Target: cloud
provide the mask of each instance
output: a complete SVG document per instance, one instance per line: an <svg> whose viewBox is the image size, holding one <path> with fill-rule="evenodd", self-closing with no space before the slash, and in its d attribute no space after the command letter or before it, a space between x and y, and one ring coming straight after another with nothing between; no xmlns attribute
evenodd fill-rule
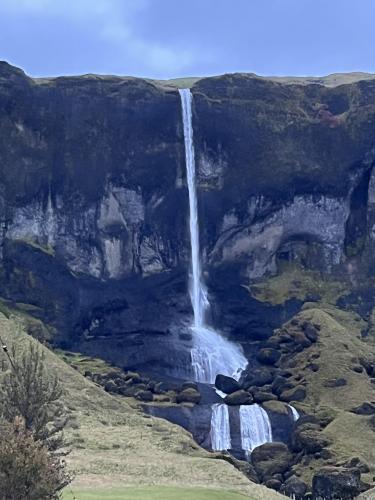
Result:
<svg viewBox="0 0 375 500"><path fill-rule="evenodd" d="M193 63L194 58L192 52L184 48L180 48L137 34L137 27L146 15L150 5L150 0L8 0L0 0L0 13L6 14L17 17L37 16L46 23L56 22L79 26L86 30L89 25L93 38L97 38L98 42L102 41L106 46L112 47L112 52L116 53L126 61L133 60L141 61L146 72L162 74L168 74L172 68L176 71L183 71Z"/></svg>

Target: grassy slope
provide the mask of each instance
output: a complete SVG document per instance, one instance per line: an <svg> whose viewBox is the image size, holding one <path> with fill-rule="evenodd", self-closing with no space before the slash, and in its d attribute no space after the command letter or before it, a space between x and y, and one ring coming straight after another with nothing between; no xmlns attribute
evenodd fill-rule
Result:
<svg viewBox="0 0 375 500"><path fill-rule="evenodd" d="M69 466L78 473L73 485L77 490L103 489L130 486L151 486L197 487L223 490L223 500L225 490L239 491L255 499L282 498L270 490L251 483L229 464L221 460L212 459L210 454L197 446L189 434L179 427L160 419L150 417L141 413L127 404L123 398L115 398L83 377L52 352L46 349L47 362L50 369L58 374L66 389L66 404L71 414L68 436L72 441L72 452L68 458ZM0 314L0 330L2 338L10 345L15 341L18 346L27 346L30 339L16 320ZM191 498L197 498L193 492Z"/></svg>
<svg viewBox="0 0 375 500"><path fill-rule="evenodd" d="M335 416L334 420L322 431L332 440L331 449L337 457L337 462L344 461L356 456L361 457L372 469L365 479L371 481L375 471L375 460L374 433L369 423L369 417L349 412L364 401L374 401L375 392L374 387L366 373L357 373L351 369L358 361L359 357L375 357L375 344L360 339L361 322L353 315L330 306L317 307L312 303L306 303L302 312L298 316L321 326L319 341L315 346L297 355L297 371L302 372L307 384L307 397L304 404L318 412L323 411ZM348 384L341 387L326 387L326 381L337 378L345 378ZM319 365L319 369L316 373L306 368L312 361L311 354L315 352L320 354L319 358L312 360ZM310 469L304 469L303 474L308 477L323 464L318 461L310 463Z"/></svg>
<svg viewBox="0 0 375 500"><path fill-rule="evenodd" d="M87 491L74 490L65 492L63 500L74 500L75 497L80 500L171 500L243 500L253 498L242 494L220 490L214 490L199 488L154 487L149 487L135 488L127 487L127 488L103 490Z"/></svg>

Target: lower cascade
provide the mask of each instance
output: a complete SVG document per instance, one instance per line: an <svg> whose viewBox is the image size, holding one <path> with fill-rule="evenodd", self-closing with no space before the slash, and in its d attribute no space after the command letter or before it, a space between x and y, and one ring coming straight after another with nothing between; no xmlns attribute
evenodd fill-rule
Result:
<svg viewBox="0 0 375 500"><path fill-rule="evenodd" d="M218 451L229 450L231 447L231 439L230 430L229 413L227 405L221 403L217 403L212 406L211 427L211 446L214 451Z"/></svg>
<svg viewBox="0 0 375 500"><path fill-rule="evenodd" d="M257 447L267 442L272 442L272 430L270 421L266 411L256 403L252 405L244 405L240 406L240 410L241 444L243 449L249 457L249 454Z"/></svg>
<svg viewBox="0 0 375 500"><path fill-rule="evenodd" d="M299 413L292 405L288 405L292 412L292 414L294 422L295 422L300 418L300 414Z"/></svg>

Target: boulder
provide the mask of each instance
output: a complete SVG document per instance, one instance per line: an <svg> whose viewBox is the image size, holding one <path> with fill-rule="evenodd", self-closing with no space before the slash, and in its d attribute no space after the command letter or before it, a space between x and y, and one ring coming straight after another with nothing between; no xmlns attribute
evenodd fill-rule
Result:
<svg viewBox="0 0 375 500"><path fill-rule="evenodd" d="M141 401L146 402L152 402L154 398L153 393L149 390L142 390L135 393L135 397Z"/></svg>
<svg viewBox="0 0 375 500"><path fill-rule="evenodd" d="M352 370L357 373L363 373L364 369L362 365L358 364L356 364L352 366Z"/></svg>
<svg viewBox="0 0 375 500"><path fill-rule="evenodd" d="M264 368L255 369L255 370L247 375L245 380L248 386L255 385L253 386L261 387L268 384L272 383L274 379L274 375L272 371L269 369L264 367Z"/></svg>
<svg viewBox="0 0 375 500"><path fill-rule="evenodd" d="M119 388L118 391L120 394L126 397L135 397L136 393L140 392L140 389L136 386L126 386L126 385L124 386Z"/></svg>
<svg viewBox="0 0 375 500"><path fill-rule="evenodd" d="M357 414L360 415L374 415L375 413L375 404L371 402L365 402L351 410L352 412Z"/></svg>
<svg viewBox="0 0 375 500"><path fill-rule="evenodd" d="M304 498L308 488L305 482L293 474L291 477L289 477L281 487L280 492L287 496L296 500L301 500Z"/></svg>
<svg viewBox="0 0 375 500"><path fill-rule="evenodd" d="M310 342L315 343L318 339L319 332L315 326L308 322L304 322L302 325L303 330L305 335Z"/></svg>
<svg viewBox="0 0 375 500"><path fill-rule="evenodd" d="M280 480L272 478L265 482L265 486L276 491L279 491L282 484Z"/></svg>
<svg viewBox="0 0 375 500"><path fill-rule="evenodd" d="M362 473L369 473L370 469L367 463L362 460L358 457L354 457L344 464L346 468L357 468Z"/></svg>
<svg viewBox="0 0 375 500"><path fill-rule="evenodd" d="M312 342L306 337L305 333L301 332L302 331L298 331L294 333L293 338L295 344L302 347L303 348L307 348L311 346L312 344Z"/></svg>
<svg viewBox="0 0 375 500"><path fill-rule="evenodd" d="M116 383L112 380L108 380L110 381L106 382L104 388L106 392L113 393L117 393L119 392L119 388Z"/></svg>
<svg viewBox="0 0 375 500"><path fill-rule="evenodd" d="M280 396L281 393L286 390L294 388L292 382L285 378L279 375L277 375L272 384L272 390L276 395Z"/></svg>
<svg viewBox="0 0 375 500"><path fill-rule="evenodd" d="M333 378L335 379L330 379L326 381L325 381L323 385L328 388L342 387L346 385L347 385L347 380L344 378Z"/></svg>
<svg viewBox="0 0 375 500"><path fill-rule="evenodd" d="M370 360L366 358L361 357L359 360L360 363L364 368L368 376L370 376L370 377L375 375L375 361Z"/></svg>
<svg viewBox="0 0 375 500"><path fill-rule="evenodd" d="M289 402L294 401L301 401L305 399L306 395L306 388L301 385L300 385L293 388L285 390L280 394L280 399L283 401Z"/></svg>
<svg viewBox="0 0 375 500"><path fill-rule="evenodd" d="M284 416L289 417L289 410L288 406L284 403L279 401L267 401L262 404L263 408L267 411L268 411Z"/></svg>
<svg viewBox="0 0 375 500"><path fill-rule="evenodd" d="M182 391L186 389L193 389L198 391L199 390L198 385L196 382L192 381L187 381L182 384L181 389Z"/></svg>
<svg viewBox="0 0 375 500"><path fill-rule="evenodd" d="M228 405L234 406L235 405L248 405L253 403L254 401L253 396L248 392L242 389L241 389L229 394L224 398L224 402Z"/></svg>
<svg viewBox="0 0 375 500"><path fill-rule="evenodd" d="M330 443L329 439L322 433L319 427L315 424L304 424L296 427L293 437L293 448L297 451L302 450L309 454L313 454L320 451Z"/></svg>
<svg viewBox="0 0 375 500"><path fill-rule="evenodd" d="M341 467L324 467L313 476L312 487L313 498L317 500L327 500L340 499L344 500L348 499L352 499L358 496L361 491L360 472L357 468L349 469Z"/></svg>
<svg viewBox="0 0 375 500"><path fill-rule="evenodd" d="M254 449L251 455L251 461L260 479L264 482L272 478L273 474L282 474L286 472L292 464L292 456L285 444L280 442L274 442L272 443L266 443Z"/></svg>
<svg viewBox="0 0 375 500"><path fill-rule="evenodd" d="M233 378L225 375L219 374L216 377L215 381L215 385L217 389L218 389L226 394L230 394L235 392L241 389L241 387L239 383Z"/></svg>
<svg viewBox="0 0 375 500"><path fill-rule="evenodd" d="M275 349L271 348L262 348L264 349L260 349L256 356L258 361L261 363L269 365L275 365L279 360L281 355L279 351Z"/></svg>
<svg viewBox="0 0 375 500"><path fill-rule="evenodd" d="M178 393L176 397L176 402L179 403L192 403L197 404L200 402L201 398L200 392L193 388L187 388Z"/></svg>
<svg viewBox="0 0 375 500"><path fill-rule="evenodd" d="M252 393L253 394L254 402L260 404L267 401L277 400L277 396L269 392L257 390Z"/></svg>

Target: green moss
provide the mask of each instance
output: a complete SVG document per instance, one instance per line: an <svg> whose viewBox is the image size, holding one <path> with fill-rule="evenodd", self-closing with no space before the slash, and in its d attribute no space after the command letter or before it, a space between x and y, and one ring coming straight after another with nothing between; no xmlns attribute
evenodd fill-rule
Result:
<svg viewBox="0 0 375 500"><path fill-rule="evenodd" d="M43 343L48 342L52 339L56 332L56 330L39 319L34 317L29 313L35 312L41 309L30 304L18 303L14 303L5 299L0 297L0 313L4 314L5 317L9 318L14 317L22 326L28 334Z"/></svg>
<svg viewBox="0 0 375 500"><path fill-rule="evenodd" d="M179 78L166 80L151 80L155 83L164 86L170 86L178 88L191 88L195 83L201 79L200 77L187 77L183 78Z"/></svg>
<svg viewBox="0 0 375 500"><path fill-rule="evenodd" d="M249 286L248 288L252 296L261 301L270 303L274 305L281 304L292 298L305 300L310 296L315 296L319 297L321 301L334 304L340 296L345 295L349 290L349 284L343 281L339 281L322 276L319 272L305 270L300 266L294 264L286 263L280 267L278 275Z"/></svg>
<svg viewBox="0 0 375 500"><path fill-rule="evenodd" d="M121 372L121 370L108 363L101 359L87 356L81 354L76 352L66 351L59 349L54 350L56 355L66 363L76 369L79 373L83 374L87 371L98 374L104 374L116 371Z"/></svg>
<svg viewBox="0 0 375 500"><path fill-rule="evenodd" d="M53 257L55 256L55 252L53 248L49 245L42 245L33 240L29 239L20 239L17 241L20 241L28 245Z"/></svg>
<svg viewBox="0 0 375 500"><path fill-rule="evenodd" d="M354 257L362 253L366 245L366 235L364 235L359 237L354 241L346 246L345 251L346 254L348 258Z"/></svg>
<svg viewBox="0 0 375 500"><path fill-rule="evenodd" d="M302 404L296 404L297 409L303 410L310 414L315 414L328 424L322 432L331 440L329 447L337 462L344 462L357 455L370 466L370 474L363 477L365 481L371 479L375 470L375 458L373 448L373 433L367 416L352 414L352 409L357 407L365 401L371 401L373 397L373 385L365 372L359 373L353 370L354 365L359 365L359 359L375 359L375 347L362 339L361 333L366 326L365 321L354 312L341 310L331 304L306 303L298 314L294 317L301 326L305 321L317 326L319 330L318 341L294 356L294 367L289 367L294 377L301 378L306 382L307 397ZM305 481L310 482L314 472L325 464L320 460L313 459L308 467L299 463L296 467ZM292 319L283 326L288 329L298 328ZM328 383L340 379L345 381L344 385L336 386ZM311 370L312 364L316 365L317 369Z"/></svg>

